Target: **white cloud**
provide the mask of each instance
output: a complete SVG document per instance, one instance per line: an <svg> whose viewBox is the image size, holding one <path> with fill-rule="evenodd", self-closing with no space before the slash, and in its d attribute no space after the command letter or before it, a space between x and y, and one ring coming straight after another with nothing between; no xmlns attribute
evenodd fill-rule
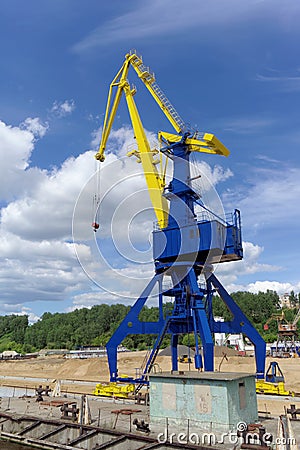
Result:
<svg viewBox="0 0 300 450"><path fill-rule="evenodd" d="M257 74L256 76L256 80L260 82L277 84L276 85L278 88L279 86L281 90L287 92L299 92L300 90L300 76L295 74L291 75L281 74L276 75L278 76L271 75L267 75Z"/></svg>
<svg viewBox="0 0 300 450"><path fill-rule="evenodd" d="M76 292L88 291L92 285L77 261L74 246L70 243L72 239L72 214L79 193L95 170L94 152L90 151L65 161L62 166L49 172L30 167L30 155L34 148L35 137L31 131L2 125L2 135L7 147L0 146L4 155L6 148L10 149L9 158L3 159L7 162L6 171L16 172L17 185L14 191L15 199L1 208L0 239L1 250L0 263L0 295L4 305L18 305L22 302L46 301L61 301L71 297ZM132 159L118 159L116 155L125 154L129 143L133 141L132 130L126 128L112 132L111 149L114 153L107 154L106 162L102 165L103 177L101 187L108 191L113 184L109 206L102 217L100 234L110 237L111 227L110 219L124 198L140 190L144 183L140 166ZM80 261L90 276L95 277L101 270L101 260L91 253L92 247L85 242L93 241L94 235L91 225L93 218L93 209L92 200L96 185L92 183L84 189L85 197L77 218L84 240L76 240L76 249L80 254ZM126 263L113 270L109 265L115 263L110 261L105 267L105 277L112 285L121 296L130 291L133 276L139 272ZM128 249L123 246L122 236L128 237L128 215L119 214L120 224L114 228L114 238L119 250L126 253ZM147 215L146 219L139 219L133 226L139 236L146 232L147 239L152 226L152 221ZM138 275L142 287L145 283L145 264ZM108 168L111 163L115 163L117 167ZM19 188L27 182L27 189ZM132 215L133 211L126 207L128 213ZM146 221L146 226L140 225ZM135 235L133 230L131 237Z"/></svg>
<svg viewBox="0 0 300 450"><path fill-rule="evenodd" d="M108 304L112 304L121 303L130 305L132 304L132 300L129 292L123 292L124 296L122 298L110 293L101 291L93 291L81 294L73 296L73 306L66 309L68 312L77 309L86 308L90 308L95 305L104 303Z"/></svg>
<svg viewBox="0 0 300 450"><path fill-rule="evenodd" d="M237 118L229 120L224 122L224 130L242 134L251 134L263 131L270 126L274 125L275 120L273 119L259 118L255 117L255 118L248 117L246 118Z"/></svg>
<svg viewBox="0 0 300 450"><path fill-rule="evenodd" d="M15 308L20 308L13 311L12 311L8 314L17 315L27 315L29 324L32 324L36 322L41 318L35 314L31 309L20 304L21 305L14 305Z"/></svg>
<svg viewBox="0 0 300 450"><path fill-rule="evenodd" d="M230 169L225 169L219 165L215 165L212 167L208 164L203 161L196 162L194 159L195 162L191 169L191 176L197 176L197 174L201 174L201 181L203 181L201 186L202 190L208 190L211 186L215 186L219 183L225 181L234 175Z"/></svg>
<svg viewBox="0 0 300 450"><path fill-rule="evenodd" d="M0 170L0 183L1 201L4 202L26 194L30 194L45 176L45 172L36 168L30 168L30 158L35 145L36 136L31 128L35 128L35 132L40 136L45 132L45 128L38 119L29 119L23 121L28 125L26 129L22 126L18 127L14 127L6 124L0 121L0 157L1 161Z"/></svg>
<svg viewBox="0 0 300 450"><path fill-rule="evenodd" d="M28 316L28 320L30 324L35 322L39 320L40 317L35 314L32 310L31 308L26 307L21 303L17 304L1 303L2 313L4 313L8 315L26 315Z"/></svg>
<svg viewBox="0 0 300 450"><path fill-rule="evenodd" d="M235 192L228 192L224 194L223 199L225 202L235 206L238 204L238 208L242 211L243 221L249 227L255 227L256 229L267 228L274 228L284 224L286 227L293 226L300 221L300 209L298 206L300 195L300 168L296 166L291 167L281 164L278 168L272 169L257 168L249 172L252 178L248 184L235 189Z"/></svg>
<svg viewBox="0 0 300 450"><path fill-rule="evenodd" d="M105 155L106 156L111 153L118 154L118 156L126 156L127 152L131 149L131 145L136 147L136 142L134 139L134 133L132 127L125 125L117 129L112 129L106 146ZM102 130L102 126L92 132L91 147L96 150L100 145ZM154 134L145 130L148 140L154 140Z"/></svg>
<svg viewBox="0 0 300 450"><path fill-rule="evenodd" d="M2 209L2 229L6 231L12 231L24 239L32 240L45 239L70 238L72 226L72 213L76 199L81 189L85 184L88 178L92 174L94 169L93 152L87 152L76 158L71 158L65 161L60 169L55 169L49 173L43 172L39 177L38 182L34 183L34 190L28 195L20 193L20 198L10 204L6 207ZM92 198L90 201L90 212L92 207Z"/></svg>
<svg viewBox="0 0 300 450"><path fill-rule="evenodd" d="M28 161L34 146L33 141L34 137L32 133L28 131L22 130L17 127L12 127L7 125L3 122L0 122L0 141L1 163L1 167L2 171L1 175L4 175L7 169L23 170L27 168L29 164Z"/></svg>
<svg viewBox="0 0 300 450"><path fill-rule="evenodd" d="M35 242L24 240L15 235L1 232L1 240L0 293L1 300L4 304L17 305L28 302L43 301L60 301L65 300L71 291L82 288L86 284L86 279L77 262L72 243L58 241L52 242L47 241Z"/></svg>
<svg viewBox="0 0 300 450"><path fill-rule="evenodd" d="M282 282L274 280L270 281L268 279L251 282L247 282L241 283L241 280L249 278L249 276L257 274L261 278L265 277L269 279L268 272L281 272L283 267L262 263L258 260L263 256L264 248L249 242L243 242L244 257L241 261L231 262L224 264L219 264L215 269L215 274L222 282L228 292L246 291L254 293L265 292L268 290L274 290L280 295L287 292L300 292L300 282Z"/></svg>
<svg viewBox="0 0 300 450"><path fill-rule="evenodd" d="M24 122L20 125L21 129L23 129L27 130L33 134L35 138L42 138L46 133L49 127L48 123L44 124L40 120L37 116L36 118L26 118Z"/></svg>
<svg viewBox="0 0 300 450"><path fill-rule="evenodd" d="M15 305L14 311L18 310L17 305L35 301L51 301L64 300L74 291L82 289L89 282L79 266L71 239L72 223L72 214L75 202L81 188L93 171L94 166L93 153L89 152L78 157L67 160L61 167L50 172L34 167L30 167L30 159L35 143L36 137L42 137L45 131L39 120L29 118L19 127L12 127L0 121L0 156L2 162L0 168L1 200L0 244L1 248L0 263L0 295L3 311L9 311L7 305Z"/></svg>
<svg viewBox="0 0 300 450"><path fill-rule="evenodd" d="M154 0L150 3L146 2L135 4L132 10L109 21L95 29L73 47L74 51L80 53L98 47L124 41L124 35L127 40L137 41L141 39L156 36L178 34L188 29L190 34L195 28L199 32L211 32L212 27L218 27L219 32L222 26L228 27L236 23L247 22L264 17L271 23L285 30L297 30L295 18L300 16L300 6L292 0L287 0L283 3L278 0L259 1L255 0L242 1L238 0L229 0L225 3L221 0L206 1L188 0L183 4L181 0Z"/></svg>
<svg viewBox="0 0 300 450"><path fill-rule="evenodd" d="M240 277L245 276L256 274L260 274L266 272L275 272L281 270L281 267L276 266L259 262L260 257L261 257L264 250L263 247L254 244L250 242L243 242L244 258L239 261L222 263L217 266L215 270L216 274L221 276L225 286L229 286L236 282Z"/></svg>
<svg viewBox="0 0 300 450"><path fill-rule="evenodd" d="M247 290L252 293L265 292L268 290L272 290L277 292L280 295L285 293L289 293L293 290L295 293L300 292L300 282L293 284L288 282L282 283L284 282L272 281L257 281L253 283L249 283L247 286Z"/></svg>
<svg viewBox="0 0 300 450"><path fill-rule="evenodd" d="M90 306L95 302L133 301L141 292L154 273L150 240L154 217L141 166L132 158L123 157L134 142L132 130L126 127L113 131L109 142L107 155L100 172L100 193L103 198L100 207L100 229L96 235L90 226L93 219L93 195L98 184L97 177L90 178L99 163L95 162L93 151L88 151L75 158L69 158L60 167L48 172L30 166L30 155L34 149L35 137L32 131L8 126L0 122L0 147L6 167L3 176L8 172L14 175L15 184L13 192L15 198L1 208L0 241L1 250L0 263L0 295L3 311L25 311L19 306L34 301L54 302L73 298L73 307ZM245 261L218 266L218 273L231 284L236 284L238 275L278 270L275 266L258 263L263 249L250 243L245 243ZM232 174L218 166L212 168L203 162L200 169L214 184L229 178ZM91 291L92 285L85 273L106 291ZM73 222L75 247L72 243L72 214L77 199ZM80 260L82 268L76 259L75 248ZM110 241L112 233L114 242Z"/></svg>
<svg viewBox="0 0 300 450"><path fill-rule="evenodd" d="M72 100L59 101L55 101L51 109L51 112L59 117L63 117L72 113L75 109L75 104L74 100L70 99Z"/></svg>

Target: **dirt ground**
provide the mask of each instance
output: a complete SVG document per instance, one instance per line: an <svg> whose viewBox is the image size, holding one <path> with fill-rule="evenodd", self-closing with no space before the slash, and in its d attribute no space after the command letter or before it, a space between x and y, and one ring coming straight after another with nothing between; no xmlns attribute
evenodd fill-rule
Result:
<svg viewBox="0 0 300 450"><path fill-rule="evenodd" d="M107 358L75 359L66 359L62 357L51 357L49 356L32 360L0 361L0 385L13 386L35 386L37 383L33 380L28 380L28 378L46 378L50 380L74 380L94 383L105 382L109 381L109 376ZM227 360L219 356L215 357L215 370L223 372L238 372L255 373L255 362L254 357L250 357L232 356L228 353ZM277 360L285 377L285 385L286 389L300 394L300 359L296 358L289 358ZM131 376L136 376L136 369L140 367L147 352L126 352L119 354L118 359L119 374ZM284 411L284 406L288 407L296 401L284 397L277 399L264 397L258 398L258 409L261 411L267 411L273 414L282 414ZM157 356L155 369L158 371L170 371L171 367L170 357L166 356ZM81 385L74 383L71 390L86 393L91 393L91 387ZM179 363L179 370L185 371L189 370L189 365L185 363ZM24 380L9 379L11 377L24 377ZM272 359L268 357L266 367L267 367ZM190 369L193 370L192 363Z"/></svg>

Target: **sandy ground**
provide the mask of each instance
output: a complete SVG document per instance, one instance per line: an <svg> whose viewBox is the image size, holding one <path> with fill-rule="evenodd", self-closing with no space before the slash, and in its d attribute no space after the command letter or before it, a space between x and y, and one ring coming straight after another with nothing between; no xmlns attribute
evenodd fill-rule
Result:
<svg viewBox="0 0 300 450"><path fill-rule="evenodd" d="M37 387L37 380L28 380L28 378L45 378L49 379L49 384L53 386L52 380L75 380L74 384L65 386L65 389L70 392L91 393L93 384L99 382L107 382L109 378L107 358L77 359L65 359L62 357L49 357L39 358L32 360L0 361L0 385L13 386ZM232 356L228 355L228 360L217 357L215 359L215 366L216 370L224 372L238 372L255 373L255 361L253 357L246 357ZM300 394L300 359L294 358L277 360L285 377L286 382L285 385L286 389ZM119 373L134 376L136 375L136 369L140 367L147 352L128 352L119 354L118 363ZM258 409L261 411L267 411L274 415L281 414L284 412L284 407L290 407L290 403L295 403L297 399L283 398L276 399L265 396L258 398ZM170 357L164 356L158 356L156 360L156 370L170 371L171 367ZM179 370L187 371L189 368L188 364L179 364ZM79 381L91 382L91 385L84 385L76 384L76 380ZM9 377L24 377L24 379L17 380ZM272 359L268 358L266 368ZM299 402L296 407L300 407Z"/></svg>

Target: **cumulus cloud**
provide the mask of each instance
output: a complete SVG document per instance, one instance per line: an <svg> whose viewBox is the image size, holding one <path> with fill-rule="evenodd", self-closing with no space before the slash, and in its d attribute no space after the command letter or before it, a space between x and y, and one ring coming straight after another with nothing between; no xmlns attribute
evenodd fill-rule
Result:
<svg viewBox="0 0 300 450"><path fill-rule="evenodd" d="M224 264L219 264L215 269L215 273L220 279L229 292L244 291L253 292L251 293L265 292L268 290L274 290L280 295L293 290L296 292L300 292L300 282L282 282L275 280L269 280L271 272L280 272L284 269L279 266L262 263L259 261L263 254L264 248L249 242L243 242L244 254L243 260ZM241 282L249 277L249 275L256 275L260 278L266 278L263 280L258 280L254 282Z"/></svg>
<svg viewBox="0 0 300 450"><path fill-rule="evenodd" d="M195 158L191 167L192 177L200 174L202 179L201 190L205 191L209 189L211 185L215 186L219 183L225 181L234 175L230 169L225 169L219 165L215 165L212 167L204 161L199 161Z"/></svg>
<svg viewBox="0 0 300 450"><path fill-rule="evenodd" d="M36 135L40 137L47 131L38 119L32 119L28 118L23 122L26 126L22 125L19 127L7 125L0 120L0 157L1 161L0 170L0 183L1 201L5 202L23 194L32 192L37 184L39 184L44 176L44 172L38 169L29 167L30 163L30 158L35 145Z"/></svg>
<svg viewBox="0 0 300 450"><path fill-rule="evenodd" d="M276 272L282 269L281 267L274 265L267 264L259 262L261 256L263 252L264 248L258 245L256 245L250 242L243 242L244 257L241 261L227 262L226 264L222 263L218 265L215 271L217 275L220 275L225 285L228 286L232 285L241 277L247 275L259 274L267 272Z"/></svg>
<svg viewBox="0 0 300 450"><path fill-rule="evenodd" d="M1 211L0 236L1 253L0 286L1 299L5 308L10 304L15 305L14 312L21 303L40 301L61 301L72 296L76 292L89 291L91 284L84 271L94 278L101 269L101 261L91 253L93 249L89 242L93 242L94 236L91 225L93 218L93 206L92 201L96 186L93 182L87 184L95 169L94 151L88 151L75 158L69 158L59 167L49 171L30 166L30 157L35 145L35 136L43 133L38 121L26 120L27 127L11 127L2 123L0 127L0 147L6 167L6 172L15 173L17 184L14 188L14 198L3 204ZM140 190L144 182L140 167L133 159L119 159L119 154L125 154L128 146L133 140L132 130L125 128L112 133L111 147L105 162L102 166L103 174L101 188L112 194L109 198L108 207L101 221L101 237L109 237L111 232L111 219L123 198ZM104 268L105 278L115 285L121 274L124 285L119 281L117 292L121 295L130 291L130 278L134 271L126 261L117 271L110 266L118 263L119 253L127 250L120 247L116 253L117 259ZM81 189L84 193L84 200L74 223L80 229L81 239L76 240L75 246L84 270L78 262L72 238L72 223L73 211ZM128 236L128 216L120 214L121 222L114 230L114 238L119 246L123 245L121 236ZM147 229L147 239L152 226L152 221L147 217L133 225L134 231L131 235L141 234ZM141 284L145 283L145 266L140 273ZM117 167L103 169L115 162ZM146 221L148 226L139 226ZM9 148L8 158L4 156ZM134 213L128 207L126 212ZM26 185L26 189L19 188Z"/></svg>
<svg viewBox="0 0 300 450"><path fill-rule="evenodd" d="M38 117L34 118L26 118L24 122L20 125L21 128L27 130L33 134L35 138L42 138L46 133L49 127L48 123L43 124L40 119Z"/></svg>
<svg viewBox="0 0 300 450"><path fill-rule="evenodd" d="M0 121L0 156L2 162L0 168L1 200L0 244L1 248L0 263L0 294L3 311L14 312L26 302L64 300L71 291L81 288L86 282L86 278L77 261L71 238L71 225L73 208L78 193L93 169L93 158L91 153L82 155L76 159L69 159L59 168L49 172L30 165L30 159L37 137L41 138L46 133L46 127L37 119L28 118L18 127L12 127ZM15 305L12 311L7 305Z"/></svg>
<svg viewBox="0 0 300 450"><path fill-rule="evenodd" d="M27 307L20 303L21 304L14 304L2 303L1 306L3 310L6 314L11 315L27 315L29 323L33 323L39 320L40 317L33 312L31 308Z"/></svg>
<svg viewBox="0 0 300 450"><path fill-rule="evenodd" d="M300 178L300 168L296 166L285 166L281 164L274 168L258 168L250 170L251 178L246 185L242 186L234 191L225 193L222 197L226 204L234 205L238 204L243 214L243 220L247 225L260 229L264 227L278 227L279 224L292 225L300 222L300 208L297 207L300 196L300 184L298 181Z"/></svg>
<svg viewBox="0 0 300 450"><path fill-rule="evenodd" d="M74 308L102 302L126 301L130 303L139 295L154 273L151 243L152 222L155 220L141 166L134 158L123 157L134 143L132 130L126 127L112 131L105 162L100 165L94 158L94 151L87 151L74 158L68 159L59 167L49 171L30 166L30 159L37 136L42 137L43 130L39 128L39 121L29 119L26 127L12 127L0 122L0 150L5 169L1 180L3 184L0 235L1 254L0 259L0 293L3 311L23 313L28 304L36 301L47 302L61 302L67 299L72 300ZM263 249L250 243L245 243L245 262L219 265L220 274L231 284L237 283L238 274L253 274L259 271L273 271L279 269L259 262ZM213 168L202 162L201 171L215 184L229 178L232 174L218 166ZM100 207L99 216L100 227L98 233L93 232L91 225L95 212L93 198L99 188ZM91 279L103 289L95 291ZM14 178L15 187L11 182L6 172ZM100 167L100 180L95 169ZM152 133L148 133L150 140L155 138ZM11 190L7 196L9 186Z"/></svg>
<svg viewBox="0 0 300 450"><path fill-rule="evenodd" d="M68 238L70 239L72 227L72 213L77 196L89 177L93 172L94 169L93 152L85 152L77 158L71 158L65 161L61 167L50 172L43 172L30 195L20 195L20 198L8 204L8 206L2 209L2 226L4 230L13 232L24 239L30 240Z"/></svg>
<svg viewBox="0 0 300 450"><path fill-rule="evenodd" d="M1 248L0 285L0 294L1 300L4 304L17 305L28 302L43 301L63 301L71 291L81 288L85 284L86 279L77 262L72 243L57 241L40 241L32 242L21 238L11 233L3 233L1 229L1 235L0 244Z"/></svg>
<svg viewBox="0 0 300 450"><path fill-rule="evenodd" d="M250 292L256 293L261 292L266 292L267 290L271 290L275 291L280 295L285 293L289 293L293 290L295 292L299 292L300 290L300 282L294 284L292 283L287 282L269 281L265 280L267 281L257 281L253 283L249 283L247 286L247 290Z"/></svg>
<svg viewBox="0 0 300 450"><path fill-rule="evenodd" d="M72 113L75 109L75 104L74 100L70 99L72 100L59 101L55 101L52 106L51 111L52 113L59 117L63 117L68 115Z"/></svg>

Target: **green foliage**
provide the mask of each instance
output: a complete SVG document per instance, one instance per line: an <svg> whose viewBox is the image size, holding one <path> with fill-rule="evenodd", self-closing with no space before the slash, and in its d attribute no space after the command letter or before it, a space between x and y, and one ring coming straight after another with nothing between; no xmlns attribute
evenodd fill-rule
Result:
<svg viewBox="0 0 300 450"><path fill-rule="evenodd" d="M90 309L85 308L66 313L55 313L45 312L36 323L29 325L27 316L10 315L6 316L0 316L0 352L7 350L14 350L20 353L31 352L44 348L52 349L57 348L73 349L85 345L104 346L113 334L130 309L130 307L120 304L109 305L104 304L95 306ZM269 327L267 331L262 327L273 314L278 313L279 303L279 298L276 292L270 291L255 294L247 292L237 292L231 295L248 318L263 336L266 341L275 341L277 334L277 324L276 320L269 322ZM156 339L155 335L137 335L131 334L124 339L123 345L132 350L152 348ZM226 321L232 318L230 313L223 302L218 296L214 296L213 301L214 316L222 316ZM157 307L145 307L140 311L139 320L146 322L156 322L159 318L159 312ZM292 322L297 312L299 305L300 294L296 295L292 292L289 297L296 308L284 311L287 322ZM179 336L179 343L191 346L195 345L194 335ZM165 317L171 314L173 309L173 303L169 302L163 305L163 313ZM168 335L163 338L162 347L170 346L170 336Z"/></svg>
<svg viewBox="0 0 300 450"><path fill-rule="evenodd" d="M264 331L263 326L271 316L274 313L278 312L279 302L279 295L274 291L269 290L266 292L260 292L256 294L244 291L233 293L232 297L250 321L267 341L267 336L271 331L273 336L275 332L275 337L276 339L277 324L272 322L269 324L268 334ZM221 299L215 296L213 299L213 307L214 315L223 317L226 321L232 319L232 316Z"/></svg>
<svg viewBox="0 0 300 450"><path fill-rule="evenodd" d="M296 295L295 294L293 290L292 290L289 296L289 299L292 307L299 307L300 301L300 294Z"/></svg>
<svg viewBox="0 0 300 450"><path fill-rule="evenodd" d="M85 308L76 310L69 313L56 313L52 314L48 312L44 314L39 321L27 328L25 335L25 344L34 345L39 348L63 348L72 349L79 346L92 345L105 345L108 340L127 313L130 307L120 304L110 305L103 304L94 306L90 309Z"/></svg>
<svg viewBox="0 0 300 450"><path fill-rule="evenodd" d="M182 344L188 347L195 347L195 338L194 334L188 334L184 335L182 340ZM200 339L199 342L201 342Z"/></svg>
<svg viewBox="0 0 300 450"><path fill-rule="evenodd" d="M277 333L275 332L276 333L269 332L269 329L267 332L263 332L261 333L265 341L265 342L270 343L272 343L276 341L277 339Z"/></svg>
<svg viewBox="0 0 300 450"><path fill-rule="evenodd" d="M149 308L146 306L144 306L141 311L139 315L139 320L143 322L157 322L159 318L159 311L157 307L153 307Z"/></svg>
<svg viewBox="0 0 300 450"><path fill-rule="evenodd" d="M279 302L279 296L275 291L267 290L267 292L260 292L257 294L246 292L237 292L231 295L233 298L240 307L250 321L255 325L262 324L266 323L270 316L278 310Z"/></svg>
<svg viewBox="0 0 300 450"><path fill-rule="evenodd" d="M24 337L26 330L28 326L28 316L24 315L19 316L15 315L10 315L6 316L0 316L0 337L5 335L10 336L11 340L16 342L20 344L24 342Z"/></svg>

